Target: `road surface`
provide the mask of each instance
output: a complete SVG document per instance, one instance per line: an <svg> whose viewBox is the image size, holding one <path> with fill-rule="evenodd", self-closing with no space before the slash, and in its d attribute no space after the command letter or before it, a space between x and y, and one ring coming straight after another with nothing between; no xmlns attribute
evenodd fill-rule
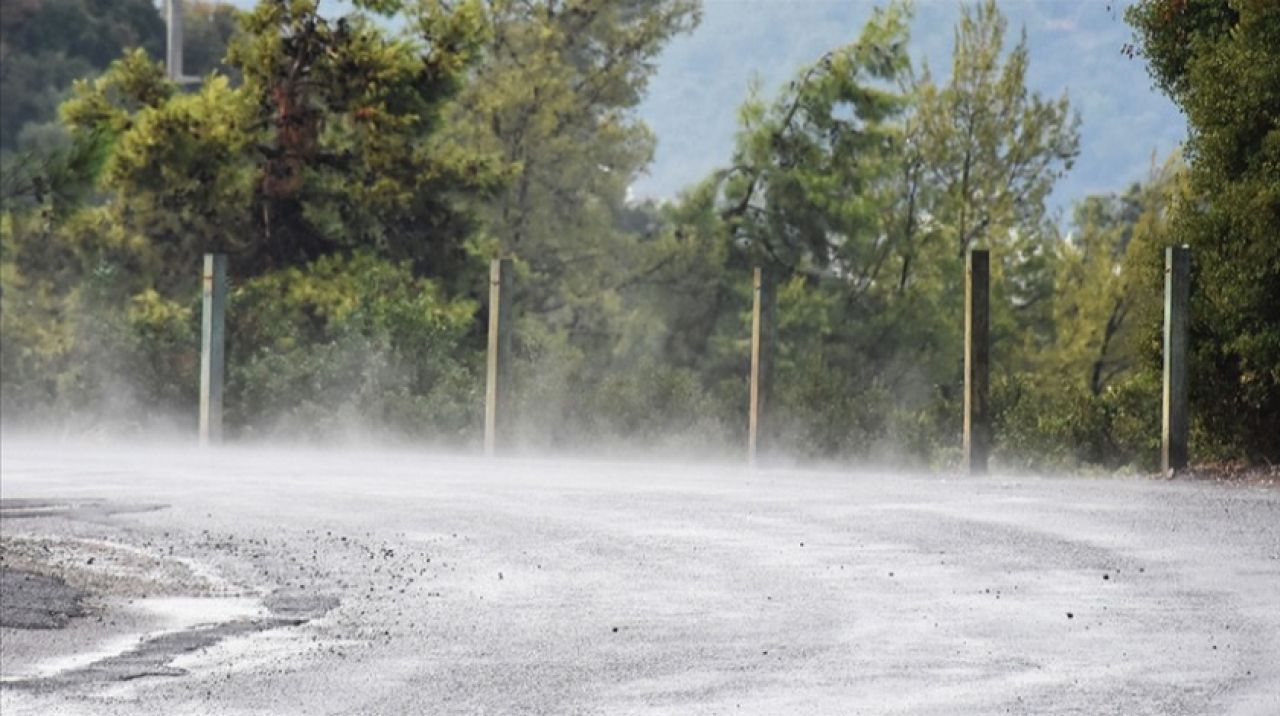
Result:
<svg viewBox="0 0 1280 716"><path fill-rule="evenodd" d="M752 472L738 467L541 460L488 461L400 452L279 451L262 449L89 448L10 441L3 446L0 520L8 620L45 620L44 628L0 627L0 711L13 714L390 714L508 713L595 714L1280 714L1280 490L1143 479L1061 479L785 470Z"/></svg>

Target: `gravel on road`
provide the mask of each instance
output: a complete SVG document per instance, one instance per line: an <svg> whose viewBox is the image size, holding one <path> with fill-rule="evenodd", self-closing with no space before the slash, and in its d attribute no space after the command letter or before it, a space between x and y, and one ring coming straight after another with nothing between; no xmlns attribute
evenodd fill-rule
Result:
<svg viewBox="0 0 1280 716"><path fill-rule="evenodd" d="M9 714L151 714L587 713L1234 714L1280 714L1280 491L1261 485L1172 480L929 475L556 460L483 460L408 452L88 447L6 443L2 456L4 500L0 510L3 601L26 605L34 588L61 629L0 628L0 711Z"/></svg>

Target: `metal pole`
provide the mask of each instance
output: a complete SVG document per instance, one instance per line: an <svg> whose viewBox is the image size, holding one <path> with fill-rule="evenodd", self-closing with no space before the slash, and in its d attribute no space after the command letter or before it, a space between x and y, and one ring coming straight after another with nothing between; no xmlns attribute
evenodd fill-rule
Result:
<svg viewBox="0 0 1280 716"><path fill-rule="evenodd" d="M1165 258L1165 290L1163 348L1162 436L1161 467L1164 472L1169 473L1184 469L1188 463L1189 410L1188 397L1188 312L1190 288L1190 252L1187 246L1166 247Z"/></svg>
<svg viewBox="0 0 1280 716"><path fill-rule="evenodd" d="M513 263L511 259L496 259L491 262L489 289L489 323L487 357L487 374L484 446L486 455L492 456L506 449L511 439L510 431L511 419L511 387L512 291Z"/></svg>
<svg viewBox="0 0 1280 716"><path fill-rule="evenodd" d="M199 441L202 446L221 443L222 439L223 396L225 365L225 311L227 287L226 268L228 263L224 254L205 254L202 275L202 339L200 385L199 428Z"/></svg>
<svg viewBox="0 0 1280 716"><path fill-rule="evenodd" d="M969 474L982 474L987 471L991 437L989 406L989 252L985 250L970 249L966 262L964 339L964 462Z"/></svg>
<svg viewBox="0 0 1280 716"><path fill-rule="evenodd" d="M768 450L769 427L769 412L771 408L773 368L774 361L776 300L774 283L769 273L758 267L754 269L751 356L748 455L749 464L755 466L760 455Z"/></svg>
<svg viewBox="0 0 1280 716"><path fill-rule="evenodd" d="M183 0L165 0L166 40L166 72L170 80L177 82L184 82L183 65L183 48L184 44L183 25Z"/></svg>

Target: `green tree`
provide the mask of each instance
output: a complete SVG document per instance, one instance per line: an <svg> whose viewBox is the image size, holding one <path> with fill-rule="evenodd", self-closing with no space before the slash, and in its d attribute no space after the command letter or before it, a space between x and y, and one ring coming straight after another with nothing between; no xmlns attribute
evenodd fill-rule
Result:
<svg viewBox="0 0 1280 716"><path fill-rule="evenodd" d="M1124 193L1086 197L1075 205L1072 233L1061 244L1052 300L1055 340L1047 360L1039 367L1047 373L1069 376L1070 381L1087 388L1091 395L1099 396L1106 387L1142 368L1144 342L1151 333L1143 325L1158 317L1160 297L1148 289L1142 265L1150 259L1153 246L1159 245L1169 226L1169 212L1175 200L1183 166L1176 158L1152 173L1147 182L1134 185Z"/></svg>
<svg viewBox="0 0 1280 716"><path fill-rule="evenodd" d="M111 148L100 181L110 198L105 207L114 228L132 237L140 280L164 280L169 267L192 266L202 251L227 251L240 271L255 272L301 264L331 253L365 246L395 260L410 260L419 273L449 276L467 259L461 247L469 228L465 214L454 209L453 196L482 189L494 177L484 159L432 140L442 112L484 32L480 6L468 2L449 12L432 2L402 12L405 32L391 37L364 11L331 21L319 15L313 0L267 0L242 18L243 28L225 62L244 77L238 86L215 72L195 92L180 92L164 78L160 66L136 50L96 80L78 82L74 97L63 106L64 118L77 136L97 136Z"/></svg>
<svg viewBox="0 0 1280 716"><path fill-rule="evenodd" d="M620 289L645 270L636 237L619 228L620 217L626 212L627 189L651 159L654 140L635 115L660 51L674 35L690 30L698 20L697 0L582 0L578 2L490 0L487 51L452 108L445 133L450 142L469 151L499 157L507 179L494 198L476 202L484 232L472 242L472 253L487 258L508 254L517 261L518 304L522 312L518 330L522 380L521 399L540 415L559 414L562 420L526 421L538 442L560 441L579 430L568 417L575 414L586 419L582 385L599 385L605 374L622 369L613 359L620 344Z"/></svg>
<svg viewBox="0 0 1280 716"><path fill-rule="evenodd" d="M900 293L893 263L903 249L898 210L905 172L904 127L910 100L910 62L906 50L908 12L902 5L875 13L856 42L831 52L802 72L772 108L753 98L741 110L743 125L731 170L725 174L722 218L742 249L737 273L745 278L751 265L761 265L778 277L780 342L776 396L781 428L790 433L785 442L820 453L865 452L894 431L888 393L895 392L901 405L917 409L930 392L908 389L921 382L917 362L905 359L912 333L929 325L915 310L924 304L915 283L907 297Z"/></svg>
<svg viewBox="0 0 1280 716"><path fill-rule="evenodd" d="M1188 165L1188 199L1177 206L1164 245L1185 244L1192 248L1193 290L1191 313L1193 439L1198 453L1280 460L1280 240L1280 56L1280 5L1266 0L1142 0L1128 10L1125 17L1136 28L1139 48L1156 82L1184 111L1191 131L1184 150ZM1156 264L1149 269L1154 291L1159 274Z"/></svg>
<svg viewBox="0 0 1280 716"><path fill-rule="evenodd" d="M1160 249L1171 224L1171 209L1183 200L1184 168L1176 157L1152 171L1148 180L1121 193L1087 197L1076 204L1071 232L1057 245L1056 272L1051 300L1054 339L1029 357L1029 367L1019 372L996 374L994 403L1002 458L1019 464L1096 465L1115 468L1128 466L1151 467L1156 463L1159 428L1159 374L1145 360L1150 353L1158 351L1158 338L1149 328L1160 323L1162 300L1152 285L1151 267L1158 265Z"/></svg>
<svg viewBox="0 0 1280 716"><path fill-rule="evenodd" d="M996 335L1007 363L1030 365L1034 350L1052 339L1051 290L1057 234L1046 215L1045 200L1056 178L1068 167L1077 147L1076 121L1065 98L1050 102L1024 87L1028 57L1025 40L1005 54L1005 21L991 2L966 9L957 30L952 77L942 85L913 73L906 51L908 11L898 4L876 13L855 43L834 51L803 72L772 105L753 98L746 104L732 166L691 196L676 219L710 246L700 255L721 260L719 280L708 282L686 319L688 354L713 355L711 385L745 375L747 283L751 265L768 265L779 277L778 403L790 444L818 453L924 457L953 442L958 426L963 251L979 243L995 250L997 287L1002 278L1013 287L996 295Z"/></svg>
<svg viewBox="0 0 1280 716"><path fill-rule="evenodd" d="M460 414L445 397L471 391L476 374L466 339L475 304L447 296L432 277L451 276L470 259L463 247L470 225L456 198L495 184L494 163L436 139L442 115L484 37L484 17L479 4L360 2L348 16L331 20L319 15L313 0L265 0L246 16L225 64L243 77L237 85L215 70L193 91L180 91L143 50L129 51L98 79L80 81L61 111L74 143L46 171L8 181L0 230L6 411L53 406L99 413L129 394L132 406L189 414L194 395L196 270L201 252L229 252L238 296L277 326L291 344L260 340L261 354L239 348L230 391L246 399L227 415L243 430L275 421L269 412L310 400L367 400L365 417L394 413L417 427L429 420L456 432ZM388 369L360 384L348 380L359 357L383 361ZM395 14L402 31L386 31L373 10ZM284 354L293 370L274 374L260 368L279 365ZM414 355L432 361L432 370L412 370ZM421 402L427 394L441 399L433 409ZM405 379L397 394L390 384L396 375Z"/></svg>
<svg viewBox="0 0 1280 716"><path fill-rule="evenodd" d="M947 243L959 262L970 247L988 247L993 254L992 276L993 296L992 339L1000 347L992 359L1008 368L1026 367L1026 357L1050 341L1053 329L1049 307L1054 271L1052 261L1058 234L1047 214L1045 202L1056 180L1071 167L1079 148L1079 118L1071 110L1066 95L1052 101L1025 87L1030 57L1024 30L1017 44L1005 52L1007 23L993 0L964 8L956 30L951 75L943 86L934 82L927 68L917 90L920 98L910 141L920 155L922 188L920 203L936 236ZM947 265L947 277L961 277L959 263Z"/></svg>

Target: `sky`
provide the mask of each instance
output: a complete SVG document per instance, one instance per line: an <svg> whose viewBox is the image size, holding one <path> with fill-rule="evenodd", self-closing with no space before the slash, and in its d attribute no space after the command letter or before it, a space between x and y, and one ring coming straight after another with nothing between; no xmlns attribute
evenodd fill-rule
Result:
<svg viewBox="0 0 1280 716"><path fill-rule="evenodd" d="M877 3L869 0L704 0L703 22L695 31L672 41L661 56L646 99L637 112L656 134L658 144L653 164L632 190L635 198L670 199L730 160L739 107L754 76L760 79L767 97L828 50L854 41ZM1184 139L1187 124L1175 106L1153 86L1142 59L1125 57L1120 50L1133 34L1123 20L1123 0L1005 0L999 6L1010 22L1006 45L1014 43L1021 29L1026 29L1030 58L1027 82L1032 90L1053 99L1065 92L1082 119L1080 154L1072 171L1060 181L1049 201L1054 209L1066 212L1074 201L1090 194L1124 190L1130 184L1147 176L1153 160L1162 161ZM954 28L962 4L955 0L917 0L909 49L917 66L926 61L939 81L949 74Z"/></svg>

